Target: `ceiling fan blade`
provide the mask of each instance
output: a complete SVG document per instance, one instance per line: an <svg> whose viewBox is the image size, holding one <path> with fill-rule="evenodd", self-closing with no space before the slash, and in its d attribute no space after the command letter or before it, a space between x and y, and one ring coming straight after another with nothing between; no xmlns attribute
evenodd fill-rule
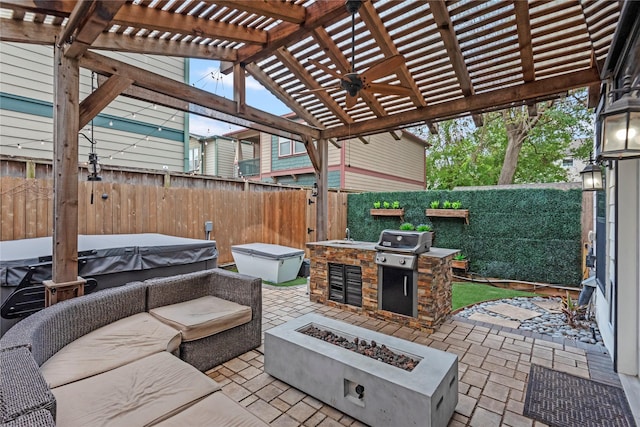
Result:
<svg viewBox="0 0 640 427"><path fill-rule="evenodd" d="M366 90L370 92L387 95L399 95L410 96L414 93L411 89L403 86L386 84L382 83L369 83L363 87L363 90Z"/></svg>
<svg viewBox="0 0 640 427"><path fill-rule="evenodd" d="M398 67L404 63L404 58L400 55L394 55L379 62L375 64L365 71L359 75L365 85L368 80L370 82L385 76L392 74Z"/></svg>
<svg viewBox="0 0 640 427"><path fill-rule="evenodd" d="M347 109L353 108L357 103L359 98L359 96L357 93L355 96L351 96L348 92L346 95L346 105Z"/></svg>
<svg viewBox="0 0 640 427"><path fill-rule="evenodd" d="M312 59L308 59L307 61L309 62L318 68L319 68L327 73L339 79L341 79L344 77L337 71L338 70L332 69L317 61Z"/></svg>

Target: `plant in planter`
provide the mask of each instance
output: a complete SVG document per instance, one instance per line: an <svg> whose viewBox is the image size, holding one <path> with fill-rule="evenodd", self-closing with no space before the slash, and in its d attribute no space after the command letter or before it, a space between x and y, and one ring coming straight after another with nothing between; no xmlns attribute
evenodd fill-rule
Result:
<svg viewBox="0 0 640 427"><path fill-rule="evenodd" d="M460 209L462 207L462 203L459 201L455 201L451 203L451 208L456 209Z"/></svg>
<svg viewBox="0 0 640 427"><path fill-rule="evenodd" d="M452 203L450 201L446 200L443 203L443 209L451 209L452 205Z"/></svg>
<svg viewBox="0 0 640 427"><path fill-rule="evenodd" d="M432 231L432 227L430 225L424 224L419 224L415 229L420 232L430 232Z"/></svg>
<svg viewBox="0 0 640 427"><path fill-rule="evenodd" d="M400 209L400 205L399 201L393 201L391 207L393 209Z"/></svg>
<svg viewBox="0 0 640 427"><path fill-rule="evenodd" d="M440 206L440 202L439 200L435 200L430 203L430 207L433 209L438 209Z"/></svg>
<svg viewBox="0 0 640 427"><path fill-rule="evenodd" d="M469 261L466 255L462 253L458 253L453 257L452 264L452 268L465 271L465 272L468 271L468 265Z"/></svg>
<svg viewBox="0 0 640 427"><path fill-rule="evenodd" d="M373 203L374 210L375 209L380 209L381 205L381 202L379 201L377 201Z"/></svg>
<svg viewBox="0 0 640 427"><path fill-rule="evenodd" d="M385 201L383 203L383 208L385 209L389 209L391 208L391 204L389 202Z"/></svg>
<svg viewBox="0 0 640 427"><path fill-rule="evenodd" d="M413 231L415 230L415 226L411 223L410 223L407 222L400 225L400 230L407 231Z"/></svg>

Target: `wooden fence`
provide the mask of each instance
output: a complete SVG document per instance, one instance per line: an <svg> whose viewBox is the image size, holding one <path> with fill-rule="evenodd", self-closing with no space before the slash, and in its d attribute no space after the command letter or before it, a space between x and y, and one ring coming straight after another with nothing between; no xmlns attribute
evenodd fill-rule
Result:
<svg viewBox="0 0 640 427"><path fill-rule="evenodd" d="M315 204L309 204L308 200L314 201L309 190L233 180L224 180L208 177L117 170L112 170L99 182L79 181L79 234L103 234L158 233L183 237L205 239L204 223L210 220L213 224L212 240L216 240L222 264L233 261L230 248L234 245L255 242L272 243L304 249L306 243L315 240ZM25 164L24 174L20 177L20 164L11 164L8 170L4 159L0 181L0 210L2 217L0 241L48 236L52 234L53 214L53 191L49 165L38 165L36 173L28 174L29 166ZM347 219L347 194L342 192L329 192L329 239L344 238ZM161 179L155 179L153 175L160 175Z"/></svg>

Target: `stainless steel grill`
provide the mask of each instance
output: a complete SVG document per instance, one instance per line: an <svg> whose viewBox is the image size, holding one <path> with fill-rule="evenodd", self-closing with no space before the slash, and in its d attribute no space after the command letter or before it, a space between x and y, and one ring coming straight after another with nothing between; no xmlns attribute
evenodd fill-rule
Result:
<svg viewBox="0 0 640 427"><path fill-rule="evenodd" d="M417 317L417 288L418 276L417 267L419 254L429 251L431 244L431 233L393 230L384 230L381 234L378 242L375 247L378 251L375 258L375 262L378 266L378 304L380 309L413 317Z"/></svg>

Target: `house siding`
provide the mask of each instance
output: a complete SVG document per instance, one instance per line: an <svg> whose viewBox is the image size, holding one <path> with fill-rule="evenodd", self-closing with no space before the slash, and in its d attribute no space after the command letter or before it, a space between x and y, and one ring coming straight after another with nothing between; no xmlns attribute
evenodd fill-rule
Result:
<svg viewBox="0 0 640 427"><path fill-rule="evenodd" d="M0 70L0 120L2 124L0 132L2 154L51 159L53 148L53 49L47 46L1 43ZM185 114L159 106L155 108L147 102L121 97L111 102L93 121L93 135L97 142L95 147L102 164L139 167L142 163L147 168L184 171L185 140L187 132ZM176 80L184 81L184 61L180 58L159 57L103 52L103 54ZM91 72L80 68L80 101L91 93ZM85 163L90 144L85 138L79 137L79 161ZM90 136L92 127L89 123L83 130L84 135Z"/></svg>
<svg viewBox="0 0 640 427"><path fill-rule="evenodd" d="M398 142L387 134L377 134L366 137L370 143L365 144L355 138L344 142L345 158L346 165L402 178L414 180L425 180L425 149L422 145L412 141L403 136Z"/></svg>
<svg viewBox="0 0 640 427"><path fill-rule="evenodd" d="M316 178L314 173L307 174L296 175L296 179L289 175L278 176L278 183L281 184L293 185L306 186L312 186L316 182ZM327 179L329 188L340 188L340 171L329 171ZM263 179L264 182L272 182L272 179Z"/></svg>
<svg viewBox="0 0 640 427"><path fill-rule="evenodd" d="M396 179L380 177L364 173L351 172L347 170L345 173L345 180L344 187L355 190L370 191L407 191L424 190L424 184L406 182L400 181Z"/></svg>

